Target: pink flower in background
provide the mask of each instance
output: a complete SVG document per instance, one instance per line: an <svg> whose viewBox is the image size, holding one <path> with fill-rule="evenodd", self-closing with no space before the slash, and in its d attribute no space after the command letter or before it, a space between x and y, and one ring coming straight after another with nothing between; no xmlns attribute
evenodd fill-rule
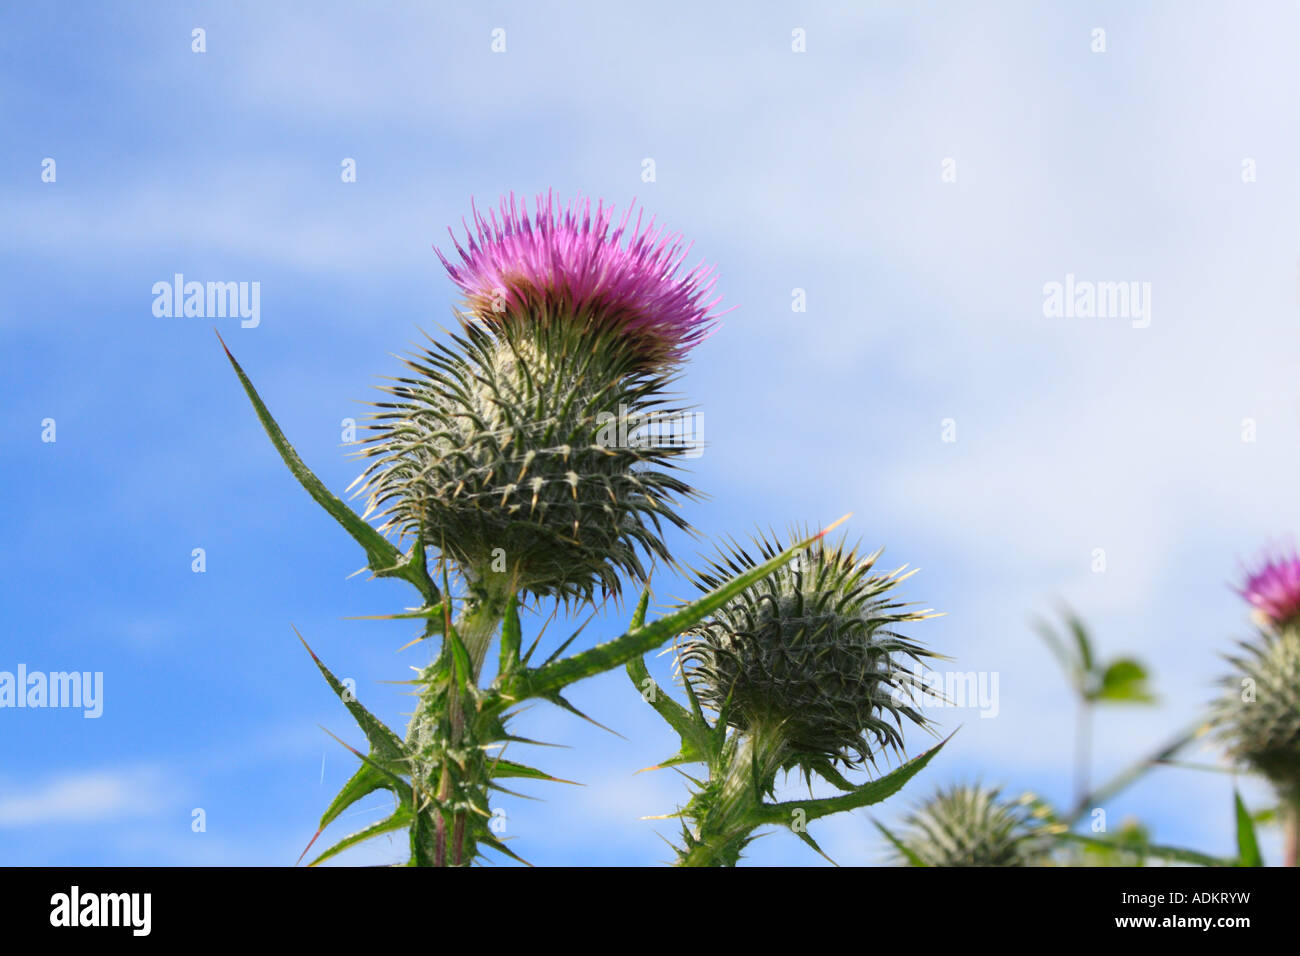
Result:
<svg viewBox="0 0 1300 956"><path fill-rule="evenodd" d="M650 364L676 361L711 332L719 315L712 312L721 297L710 298L717 276L702 264L678 275L690 248L677 233L669 233L652 218L645 225L640 210L630 230L631 205L614 227L613 208L599 202L593 214L590 199L577 199L562 210L551 192L538 196L531 218L524 203L511 194L485 217L474 207L472 227L466 222L467 249L451 236L462 262L454 263L434 248L455 283L463 290L470 315L486 322L559 320L588 324L593 330L616 333Z"/></svg>
<svg viewBox="0 0 1300 956"><path fill-rule="evenodd" d="M1290 556L1282 554L1266 557L1262 565L1250 574L1241 589L1242 596L1272 623L1280 626L1300 617L1300 558L1293 549Z"/></svg>

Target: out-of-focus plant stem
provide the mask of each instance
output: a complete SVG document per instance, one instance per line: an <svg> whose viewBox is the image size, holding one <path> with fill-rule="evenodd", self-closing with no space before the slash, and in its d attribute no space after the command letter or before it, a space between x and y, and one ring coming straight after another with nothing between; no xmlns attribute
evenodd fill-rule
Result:
<svg viewBox="0 0 1300 956"><path fill-rule="evenodd" d="M1154 767L1165 762L1206 732L1210 725L1202 719L1179 733L1159 749L1131 765L1092 792L1084 794L1064 820L1067 826L1072 826L1087 814L1090 808L1111 798L1131 785Z"/></svg>
<svg viewBox="0 0 1300 956"><path fill-rule="evenodd" d="M1293 794L1286 802L1284 809L1285 816L1284 857L1284 866L1291 867L1296 867L1300 853L1300 794Z"/></svg>

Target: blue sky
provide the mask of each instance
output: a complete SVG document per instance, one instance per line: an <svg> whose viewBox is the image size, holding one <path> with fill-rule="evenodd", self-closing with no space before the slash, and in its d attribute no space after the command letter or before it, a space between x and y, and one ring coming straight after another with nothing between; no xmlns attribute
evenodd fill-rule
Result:
<svg viewBox="0 0 1300 956"><path fill-rule="evenodd" d="M1300 141L1293 5L1148 4L748 4L743 15L686 3L402 5L193 3L39 4L0 13L3 417L5 626L0 670L104 672L103 717L56 709L0 711L0 862L43 864L292 864L353 760L319 728L358 737L292 634L293 625L376 712L400 726L406 700L392 684L425 659L406 624L343 621L409 605L403 585L350 576L363 557L289 477L261 431L211 331L217 325L306 461L339 492L356 476L339 433L412 340L450 323L454 293L431 249L477 200L549 189L639 203L696 242L734 313L695 354L680 388L702 411L709 445L691 477L712 498L686 512L705 537L853 514L851 534L922 571L905 585L907 597L948 613L913 630L960 669L999 673L1000 714L939 710L940 726L963 728L929 772L877 814L888 821L938 783L977 778L1068 800L1074 715L1064 683L1028 623L1065 599L1088 619L1103 654L1136 653L1152 667L1160 706L1109 711L1096 721L1095 777L1104 777L1162 741L1210 700L1223 652L1249 629L1232 585L1244 560L1298 528L1297 254ZM686 791L673 773L632 774L670 752L671 736L617 672L576 687L573 698L626 740L539 705L520 719L523 733L570 746L529 756L584 788L530 790L545 802L504 801L514 848L537 864L655 864L669 854L646 815L672 811ZM1166 768L1106 806L1110 820L1139 815L1161 841L1231 852L1231 775ZM260 282L261 323L154 316L152 286L179 272L195 280ZM1066 279L1150 283L1151 322L1045 316L1043 286ZM884 849L863 812L815 825L814 836L841 863L879 863ZM753 845L755 864L819 864L793 836L777 832ZM378 842L351 861L396 860L401 845ZM592 643L620 630L614 614L583 632ZM663 602L687 592L667 575L655 583ZM383 809L376 797L340 833ZM357 182L341 182L343 159L356 160ZM191 571L192 549L206 550L206 572ZM191 51L193 29L206 30L206 53ZM791 311L792 290L806 290L807 311ZM193 809L206 811L206 832L191 832ZM683 559L708 546L676 538ZM1254 806L1268 793L1241 780Z"/></svg>

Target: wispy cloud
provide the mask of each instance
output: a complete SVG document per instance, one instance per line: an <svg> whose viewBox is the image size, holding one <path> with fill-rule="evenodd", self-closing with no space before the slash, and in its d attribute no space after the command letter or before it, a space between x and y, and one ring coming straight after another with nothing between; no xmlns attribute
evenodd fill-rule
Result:
<svg viewBox="0 0 1300 956"><path fill-rule="evenodd" d="M117 821L150 814L164 803L171 786L158 768L144 767L139 769L88 771L58 776L25 790L11 780L0 788L0 827L19 828L55 824L72 825Z"/></svg>

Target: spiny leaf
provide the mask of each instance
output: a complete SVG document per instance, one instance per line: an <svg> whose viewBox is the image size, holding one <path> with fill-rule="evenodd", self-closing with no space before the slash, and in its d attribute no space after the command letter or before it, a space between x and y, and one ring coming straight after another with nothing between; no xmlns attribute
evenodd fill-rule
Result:
<svg viewBox="0 0 1300 956"><path fill-rule="evenodd" d="M334 692L338 695L364 732L373 750L377 756L387 760L401 759L404 755L404 748L400 738L356 700L355 696L334 676L312 650L295 627L294 631L315 662Z"/></svg>
<svg viewBox="0 0 1300 956"><path fill-rule="evenodd" d="M371 572L382 577L398 577L408 580L422 593L428 605L435 605L440 599L438 589L427 576L422 542L417 541L409 558L405 557L381 534L326 488L306 465L285 437L248 378L218 333L222 346L271 441L290 470L315 501L323 507L364 549Z"/></svg>
<svg viewBox="0 0 1300 956"><path fill-rule="evenodd" d="M634 631L644 627L651 592L648 584L643 590L642 594L634 611L630 625L629 630Z"/></svg>
<svg viewBox="0 0 1300 956"><path fill-rule="evenodd" d="M913 777L928 764L950 739L951 735L934 747L883 777L866 783L852 793L846 793L833 797L762 805L755 811L761 823L787 823L794 810L804 810L806 822L834 813L876 804L897 792Z"/></svg>
<svg viewBox="0 0 1300 956"><path fill-rule="evenodd" d="M682 743L681 758L703 760L707 752L709 728L707 724L696 718L653 682L643 658L639 656L629 660L626 665L628 675L644 699L648 681L651 682L651 696L647 701L666 722L680 735Z"/></svg>
<svg viewBox="0 0 1300 956"><path fill-rule="evenodd" d="M500 640L499 661L499 674L505 675L513 673L520 666L521 624L518 612L517 597L511 594L505 609Z"/></svg>
<svg viewBox="0 0 1300 956"><path fill-rule="evenodd" d="M1187 849L1152 845L1143 845L1139 848L1133 848L1132 852L1137 852L1143 855L1175 862L1179 862L1211 867L1234 866L1236 861L1218 858ZM1077 843L1102 850L1111 851L1127 849L1111 841L1071 832L1059 834L1061 840Z"/></svg>
<svg viewBox="0 0 1300 956"><path fill-rule="evenodd" d="M556 692L545 696L545 699L557 705L599 728L624 739L623 735L602 724L580 710L560 694Z"/></svg>
<svg viewBox="0 0 1300 956"><path fill-rule="evenodd" d="M326 728L322 727L323 730L367 765L373 768L385 777L388 785L397 795L400 802L410 802L412 795L412 789L396 772L373 758L362 753L349 745Z"/></svg>
<svg viewBox="0 0 1300 956"><path fill-rule="evenodd" d="M459 693L463 695L467 693L471 672L471 665L468 653L453 624L447 624L447 642L451 651L454 663L454 676Z"/></svg>
<svg viewBox="0 0 1300 956"><path fill-rule="evenodd" d="M532 867L533 865L506 847L504 843L493 835L485 833L479 836L478 841L526 866Z"/></svg>
<svg viewBox="0 0 1300 956"><path fill-rule="evenodd" d="M492 777L511 777L535 779L581 786L584 784L555 777L543 771L505 759L499 758L491 763L490 769Z"/></svg>
<svg viewBox="0 0 1300 956"><path fill-rule="evenodd" d="M928 866L921 857L908 847L904 843L882 824L873 819L872 822L885 837L908 861L914 867L923 867Z"/></svg>
<svg viewBox="0 0 1300 956"><path fill-rule="evenodd" d="M807 831L801 828L797 829L790 825L792 832L821 856L834 866L840 865L826 854Z"/></svg>
<svg viewBox="0 0 1300 956"><path fill-rule="evenodd" d="M1248 867L1262 867L1263 863L1257 840L1253 821L1238 792L1234 791L1234 797L1239 866Z"/></svg>
<svg viewBox="0 0 1300 956"><path fill-rule="evenodd" d="M377 836L405 828L410 824L412 815L410 808L404 805L398 807L392 815L342 839L316 857L308 866L314 867L351 847Z"/></svg>
<svg viewBox="0 0 1300 956"><path fill-rule="evenodd" d="M432 606L400 613L381 615L369 615L345 617L344 620L356 621L371 620L431 619L441 622L444 614L444 609L441 603Z"/></svg>
<svg viewBox="0 0 1300 956"><path fill-rule="evenodd" d="M392 789L390 779L370 764L363 763L335 797L321 818L319 826L321 831L335 820L342 812L367 795L381 789Z"/></svg>
<svg viewBox="0 0 1300 956"><path fill-rule="evenodd" d="M689 605L647 626L634 629L613 640L567 658L549 664L517 679L520 686L514 696L543 696L584 678L606 671L659 646L666 640L684 631L726 603L732 598L788 562L803 549L822 537L847 519L847 515L820 532L801 541L765 562L740 575Z"/></svg>

